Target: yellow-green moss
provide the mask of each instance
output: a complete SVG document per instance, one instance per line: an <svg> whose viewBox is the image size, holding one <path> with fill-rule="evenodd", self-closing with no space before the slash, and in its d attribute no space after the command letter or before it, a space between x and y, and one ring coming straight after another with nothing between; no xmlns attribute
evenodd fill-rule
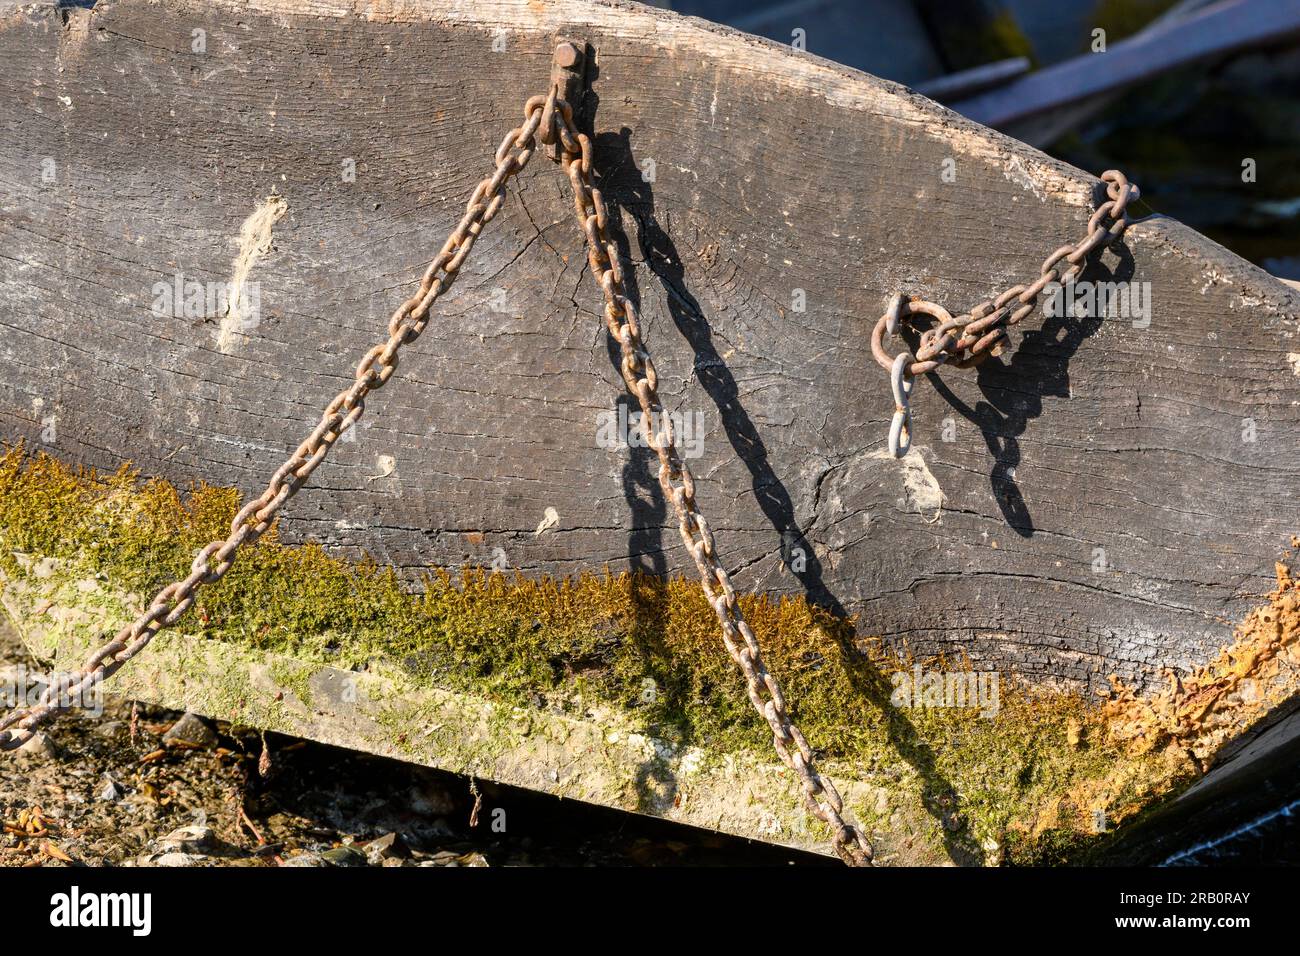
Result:
<svg viewBox="0 0 1300 956"><path fill-rule="evenodd" d="M411 592L390 569L333 558L317 545L285 546L272 531L245 553L221 582L202 590L183 627L207 638L284 653L305 661L361 670L384 661L431 685L481 694L507 705L543 706L580 714L593 705L613 706L648 733L678 745L700 745L712 753L769 751L770 734L749 703L739 673L722 646L712 611L694 582L597 572L564 580L515 578L468 568L456 575L434 570ZM743 608L806 736L822 754L896 781L937 816L957 814L969 839L1002 845L1015 858L1031 860L1061 840L1076 845L1098 806L1115 819L1168 785L1170 774L1133 765L1133 792L1108 792L1116 764L1132 760L1106 743L1095 713L1076 695L1031 693L1002 675L1000 713L991 720L965 709L900 709L889 705L891 672L910 665L855 635L854 625L798 598L742 597ZM126 468L111 476L69 469L51 457L9 449L0 459L0 570L7 576L31 574L33 563L14 554L59 558L59 574L101 577L145 602L158 588L186 574L197 549L224 536L240 502L235 490L199 485L183 496L162 480L142 481ZM277 678L311 705L304 672ZM884 824L895 807L863 809Z"/></svg>

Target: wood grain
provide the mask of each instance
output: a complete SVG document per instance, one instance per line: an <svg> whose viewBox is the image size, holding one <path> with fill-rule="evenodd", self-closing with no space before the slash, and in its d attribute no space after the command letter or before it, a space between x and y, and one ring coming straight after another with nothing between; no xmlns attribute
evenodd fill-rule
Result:
<svg viewBox="0 0 1300 956"><path fill-rule="evenodd" d="M1300 473L1297 293L1172 220L1136 225L1089 276L1151 282L1152 322L1031 318L1014 351L974 372L946 371L916 387L916 452L901 464L883 455L891 401L868 334L893 291L920 294L957 312L1034 275L1047 252L1084 234L1097 180L961 118L898 86L699 21L621 3L254 3L118 0L87 10L5 6L0 28L0 434L101 469L132 460L147 474L258 489L342 385L451 227L527 97L545 88L554 33L582 35L597 49L594 108L599 181L615 207L666 403L703 420L698 498L742 587L800 593L859 617L860 631L1043 679L1099 686L1111 672L1136 680L1205 661L1270 583L1272 563L1293 532ZM343 443L286 512L283 535L393 564L412 578L427 565L490 564L500 547L511 567L537 574L635 566L661 575L686 570L646 451L598 445L599 415L626 403L561 175L540 155L520 179L425 335L406 352L396 381L372 401L357 442ZM153 314L155 282L230 280L242 224L273 191L289 206L248 278L260 284L261 322L218 349L219 318ZM802 574L782 566L790 546L813 550ZM207 53L192 52L193 30L205 30ZM560 522L537 535L548 507Z"/></svg>

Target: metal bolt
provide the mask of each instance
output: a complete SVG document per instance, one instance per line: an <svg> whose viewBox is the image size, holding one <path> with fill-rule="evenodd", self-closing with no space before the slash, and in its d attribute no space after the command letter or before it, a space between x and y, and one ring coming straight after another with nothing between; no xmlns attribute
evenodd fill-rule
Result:
<svg viewBox="0 0 1300 956"><path fill-rule="evenodd" d="M581 59L581 53L573 43L567 42L561 42L556 46L554 56L554 64L560 68L569 69L577 66Z"/></svg>

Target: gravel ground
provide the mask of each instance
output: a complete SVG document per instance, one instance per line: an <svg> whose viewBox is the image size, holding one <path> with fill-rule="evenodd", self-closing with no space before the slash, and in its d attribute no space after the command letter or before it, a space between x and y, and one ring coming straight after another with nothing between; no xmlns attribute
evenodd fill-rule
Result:
<svg viewBox="0 0 1300 956"><path fill-rule="evenodd" d="M414 866L577 865L774 865L824 863L821 858L505 787L287 737L259 733L156 708L110 699L99 717L70 712L20 752L0 756L0 866ZM0 619L0 671L35 667L8 626Z"/></svg>

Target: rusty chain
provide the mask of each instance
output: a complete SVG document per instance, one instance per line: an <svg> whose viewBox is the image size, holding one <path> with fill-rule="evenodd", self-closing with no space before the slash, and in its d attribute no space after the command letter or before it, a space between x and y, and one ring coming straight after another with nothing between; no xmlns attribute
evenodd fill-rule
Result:
<svg viewBox="0 0 1300 956"><path fill-rule="evenodd" d="M877 362L888 372L895 408L888 437L890 453L898 459L908 452L911 442L910 398L916 376L931 372L944 364L957 368L971 368L1004 350L1009 328L1018 324L1036 308L1039 295L1052 282L1070 286L1082 272L1092 252L1119 239L1130 223L1126 210L1130 202L1140 197L1140 189L1118 170L1109 170L1102 174L1108 198L1090 216L1087 236L1076 244L1060 246L1041 265L1039 278L1029 285L1017 285L955 318L941 306L915 297L895 295L873 329L870 347ZM901 323L913 316L927 316L937 323L920 333L920 345L914 356L906 351L891 357L884 349L884 335L901 335ZM1061 261L1070 264L1062 270Z"/></svg>
<svg viewBox="0 0 1300 956"><path fill-rule="evenodd" d="M30 740L36 728L60 710L60 693L73 700L112 674L143 650L158 632L177 623L191 606L200 587L217 582L232 568L240 548L253 543L269 529L285 503L296 494L341 436L361 418L368 394L385 386L396 370L401 347L415 340L428 326L428 309L453 283L483 227L497 215L504 201L506 183L526 167L539 142L553 148L573 190L575 212L584 235L591 269L604 294L606 327L621 349L620 370L646 421L660 423L645 439L660 460L659 481L678 518L680 535L700 574L702 588L719 621L726 650L743 673L750 702L769 725L778 757L797 776L807 810L830 827L835 854L850 865L871 865L874 851L861 830L843 819L843 801L833 784L816 770L812 748L789 715L780 685L765 665L760 646L739 605L738 595L718 554L713 534L696 504L694 479L677 446L673 426L658 397L656 369L641 336L637 308L627 296L619 253L608 232L608 210L592 176L592 141L575 127L572 108L553 83L548 95L530 97L524 108L525 122L507 134L496 151L494 173L476 186L462 218L422 276L417 292L400 305L388 323L389 338L370 349L357 366L353 384L330 401L316 427L274 474L263 493L236 513L228 536L199 550L188 576L161 589L144 613L88 658L72 685L51 682L35 706L15 709L0 719L0 749L11 750ZM910 446L910 396L915 378L944 364L969 368L1000 352L1009 329L1032 312L1043 289L1052 281L1074 282L1092 250L1121 236L1129 221L1124 209L1140 192L1115 170L1103 174L1109 198L1089 218L1089 235L1075 246L1065 245L1047 257L1034 284L1016 286L955 319L939 305L897 295L872 331L872 354L890 374L896 409L890 432L890 452L900 457ZM922 333L918 353L889 356L883 349L884 334L898 334L902 320L924 314L938 323Z"/></svg>
<svg viewBox="0 0 1300 956"><path fill-rule="evenodd" d="M645 422L659 422L659 430L647 429L646 442L659 457L659 482L666 498L671 501L678 519L681 537L700 574L702 588L719 621L726 650L744 674L750 701L772 730L774 748L784 764L797 775L807 809L831 828L833 846L839 858L852 865L870 865L874 853L863 832L843 819L843 801L832 783L817 771L811 746L789 716L781 687L765 666L758 641L743 615L729 575L719 558L712 532L696 505L693 475L678 450L671 418L665 413L658 395L656 369L641 336L637 309L626 293L618 249L608 236L608 211L591 175L592 144L589 138L575 129L569 104L559 101L556 128L562 150L560 161L572 185L576 215L586 236L589 265L605 296L605 320L610 335L620 344L621 372L628 389L637 399Z"/></svg>
<svg viewBox="0 0 1300 956"><path fill-rule="evenodd" d="M725 648L743 672L750 701L771 728L775 752L798 779L807 809L831 828L834 851L846 864L871 865L874 853L863 832L843 819L843 801L833 784L816 770L812 748L789 716L781 687L766 667L756 637L744 617L728 573L720 561L711 530L696 506L694 480L678 449L672 425L658 397L655 367L641 337L637 310L626 294L618 252L608 233L608 210L592 178L592 142L574 124L572 108L554 82L548 94L530 98L524 107L525 122L504 137L495 155L495 173L478 184L460 221L422 277L418 291L399 307L388 323L389 337L367 352L357 367L353 384L330 401L315 429L277 470L261 495L244 506L232 520L229 536L199 550L188 577L163 587L144 613L91 655L71 684L50 684L35 706L13 710L0 719L0 749L11 750L30 740L36 728L63 708L58 694L74 700L139 654L159 631L178 622L192 605L199 587L219 581L233 566L240 548L256 542L324 459L335 442L362 417L366 395L385 385L395 372L401 347L417 338L427 325L430 305L451 286L481 230L500 211L507 181L526 166L539 141L554 151L573 188L575 210L584 235L591 269L604 293L606 326L621 348L621 372L628 389L636 396L646 420L661 422L661 430L646 438L660 460L659 480L678 517L680 534L700 573L703 590L720 623Z"/></svg>
<svg viewBox="0 0 1300 956"><path fill-rule="evenodd" d="M63 708L58 698L77 700L143 650L161 629L175 625L192 605L198 588L219 581L231 568L241 547L252 544L267 531L286 502L296 494L339 438L359 420L364 411L366 396L386 384L396 370L400 347L416 339L427 325L430 305L451 286L481 230L500 211L506 182L526 166L534 151L537 131L544 118L541 106L526 111L524 124L508 133L495 154L495 172L477 185L459 222L421 278L418 291L399 306L388 323L389 338L370 349L357 366L353 384L330 401L317 426L277 470L260 496L246 504L232 520L228 537L204 546L194 559L189 576L164 587L137 619L122 628L113 639L93 653L71 683L51 682L33 706L13 709L0 720L0 750L11 750L30 740L36 728Z"/></svg>

